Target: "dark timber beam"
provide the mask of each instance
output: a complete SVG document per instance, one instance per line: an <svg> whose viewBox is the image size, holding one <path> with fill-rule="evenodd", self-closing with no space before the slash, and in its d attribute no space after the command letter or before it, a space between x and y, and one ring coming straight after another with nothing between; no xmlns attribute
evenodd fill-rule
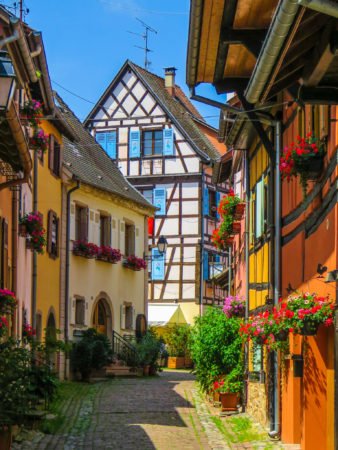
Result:
<svg viewBox="0 0 338 450"><path fill-rule="evenodd" d="M306 86L314 86L318 85L324 76L335 56L337 56L338 40L337 31L333 31L334 21L331 21L325 29L313 51L312 56L304 68L302 76L303 84Z"/></svg>
<svg viewBox="0 0 338 450"><path fill-rule="evenodd" d="M232 77L227 78L224 78L220 81L214 83L214 85L218 94L221 94L228 93L236 91L236 93L244 91L249 81L249 78L237 77Z"/></svg>
<svg viewBox="0 0 338 450"><path fill-rule="evenodd" d="M220 38L219 40L215 69L213 81L216 82L223 79L224 74L224 70L226 62L228 51L228 44L224 43ZM237 6L237 0L227 0L224 6L221 27L221 29L226 28L231 28L234 20Z"/></svg>
<svg viewBox="0 0 338 450"><path fill-rule="evenodd" d="M257 58L259 54L262 44L265 38L266 33L265 29L254 30L250 29L234 29L222 28L220 40L225 44L241 44L244 46Z"/></svg>
<svg viewBox="0 0 338 450"><path fill-rule="evenodd" d="M308 104L337 105L338 103L338 86L334 87L321 87L319 86L315 88L307 87L302 87L300 94L300 98L304 103Z"/></svg>
<svg viewBox="0 0 338 450"><path fill-rule="evenodd" d="M259 119L258 115L253 111L253 105L249 104L246 99L242 93L237 93L240 100L248 118L251 120L252 125L259 137L269 156L270 161L273 163L275 162L275 154L273 142L269 138L267 133Z"/></svg>

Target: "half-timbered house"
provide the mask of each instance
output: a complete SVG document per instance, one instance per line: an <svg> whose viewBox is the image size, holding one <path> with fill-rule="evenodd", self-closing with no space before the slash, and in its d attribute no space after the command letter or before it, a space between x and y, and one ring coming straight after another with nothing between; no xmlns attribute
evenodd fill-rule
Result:
<svg viewBox="0 0 338 450"><path fill-rule="evenodd" d="M218 142L216 129L208 125L175 82L175 68L166 68L164 79L128 61L127 61L103 94L85 121L86 126L132 184L151 202L158 208L154 220L149 222L149 243L151 250L151 261L149 265L149 302L154 303L179 303L188 322L202 311L204 304L219 304L223 299L223 290L212 288L211 280L215 271L221 270L225 257L220 256L210 242L210 236L218 221L216 206L225 187L221 185L216 189L211 179L211 165L227 148ZM168 240L168 248L164 255L159 254L155 244L161 234Z"/></svg>

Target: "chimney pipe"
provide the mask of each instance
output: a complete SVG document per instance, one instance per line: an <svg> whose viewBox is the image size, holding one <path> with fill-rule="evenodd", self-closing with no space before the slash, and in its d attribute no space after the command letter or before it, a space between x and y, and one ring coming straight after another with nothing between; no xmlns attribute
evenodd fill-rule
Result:
<svg viewBox="0 0 338 450"><path fill-rule="evenodd" d="M165 87L171 96L175 96L175 74L177 69L174 67L168 67L164 69L165 71Z"/></svg>

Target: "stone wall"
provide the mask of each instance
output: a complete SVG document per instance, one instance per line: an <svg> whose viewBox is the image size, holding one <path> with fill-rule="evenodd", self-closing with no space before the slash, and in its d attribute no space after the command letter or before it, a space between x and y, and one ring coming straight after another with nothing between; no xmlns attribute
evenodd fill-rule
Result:
<svg viewBox="0 0 338 450"><path fill-rule="evenodd" d="M267 403L267 389L265 384L256 382L248 382L248 392L247 413L251 415L254 420L260 423L264 427L268 426L268 417L267 410L268 412Z"/></svg>

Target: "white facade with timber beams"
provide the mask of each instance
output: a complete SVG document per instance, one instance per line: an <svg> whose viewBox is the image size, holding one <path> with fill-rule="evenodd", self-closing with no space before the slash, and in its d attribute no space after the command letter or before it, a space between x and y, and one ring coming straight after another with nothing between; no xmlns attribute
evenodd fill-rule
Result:
<svg viewBox="0 0 338 450"><path fill-rule="evenodd" d="M149 301L156 303L179 303L187 321L191 324L194 317L200 313L200 304L218 304L224 301L224 292L212 287L211 281L214 271L221 270L226 262L211 244L210 236L218 221L216 206L222 194L226 189L225 185L214 186L211 181L212 164L227 148L217 142L217 131L206 123L175 82L175 68L166 69L165 78L159 77L127 61L86 119L85 125L132 184L151 202L158 208L154 220L149 220L149 243L152 259L149 263ZM161 256L156 249L157 240L162 234L168 241L167 253Z"/></svg>

